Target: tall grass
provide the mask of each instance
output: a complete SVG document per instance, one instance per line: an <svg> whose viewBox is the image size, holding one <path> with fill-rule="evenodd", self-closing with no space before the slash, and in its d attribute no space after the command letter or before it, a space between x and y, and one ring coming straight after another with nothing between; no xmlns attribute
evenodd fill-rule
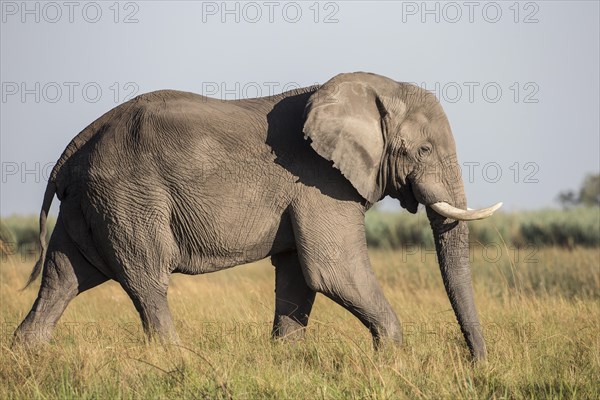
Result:
<svg viewBox="0 0 600 400"><path fill-rule="evenodd" d="M2 334L0 338L0 399L96 399L100 398L269 399L530 399L534 398L587 399L599 398L600 354L600 272L598 266L599 248L578 248L502 249L473 245L472 268L475 295L489 351L488 362L472 366L442 284L434 254L426 247L403 247L396 251L374 250L369 253L376 275L404 327L404 346L373 353L369 333L352 315L319 294L305 341L297 343L272 342L269 337L274 307L273 288L274 270L268 261L196 277L174 275L168 297L182 341L182 347L164 348L156 344L145 345L136 309L117 283L109 282L74 299L62 318L52 343L32 353L10 347L11 333L29 309L38 291L33 287L20 292L31 265L10 257L2 262L0 272Z"/></svg>

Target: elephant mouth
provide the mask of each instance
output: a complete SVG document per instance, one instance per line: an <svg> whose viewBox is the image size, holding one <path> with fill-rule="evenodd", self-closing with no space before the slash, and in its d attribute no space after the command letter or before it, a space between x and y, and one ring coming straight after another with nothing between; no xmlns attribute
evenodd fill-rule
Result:
<svg viewBox="0 0 600 400"><path fill-rule="evenodd" d="M401 207L402 207L414 215L417 211L419 203L414 195L411 187L409 182L407 180L406 185L402 186L398 192L398 199L400 203Z"/></svg>

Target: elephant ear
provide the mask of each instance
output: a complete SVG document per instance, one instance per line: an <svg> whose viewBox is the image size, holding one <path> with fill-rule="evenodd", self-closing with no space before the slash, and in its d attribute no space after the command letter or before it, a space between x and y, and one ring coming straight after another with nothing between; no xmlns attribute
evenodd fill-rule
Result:
<svg viewBox="0 0 600 400"><path fill-rule="evenodd" d="M385 146L385 140L382 128L382 119L385 111L374 89L367 80L361 80L359 74L343 74L335 77L326 83L310 97L305 110L304 135L312 140L311 146L321 156L333 162L334 167L340 170L362 197L373 204L381 198L384 186L379 181L379 173Z"/></svg>

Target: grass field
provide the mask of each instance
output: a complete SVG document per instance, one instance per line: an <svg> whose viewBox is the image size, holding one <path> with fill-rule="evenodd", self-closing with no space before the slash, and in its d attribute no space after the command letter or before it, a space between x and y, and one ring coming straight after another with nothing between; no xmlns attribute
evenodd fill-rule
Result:
<svg viewBox="0 0 600 400"><path fill-rule="evenodd" d="M343 399L348 398L393 399L487 398L498 399L543 398L587 399L600 398L600 252L598 248L578 248L571 250L553 248L513 250L499 247L494 250L477 246L472 251L475 294L489 349L488 362L472 366L442 285L434 254L418 249L371 252L371 261L386 293L403 324L406 341L402 347L374 354L368 332L354 317L324 297L318 295L306 341L298 343L280 343L269 340L274 305L273 292L274 270L267 261L199 277L174 276L169 293L171 306L184 346L170 349L144 344L139 319L129 299L115 282L107 283L76 298L61 319L53 343L33 354L10 349L11 333L30 307L37 293L37 286L20 292L33 262L13 256L2 260L0 282L2 328L0 362L0 398L78 399L127 398Z"/></svg>

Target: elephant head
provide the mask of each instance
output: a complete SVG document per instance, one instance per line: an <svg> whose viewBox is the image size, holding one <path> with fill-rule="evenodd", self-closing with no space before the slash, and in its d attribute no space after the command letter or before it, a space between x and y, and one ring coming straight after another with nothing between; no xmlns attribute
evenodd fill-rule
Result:
<svg viewBox="0 0 600 400"><path fill-rule="evenodd" d="M387 195L399 199L401 206L415 214L419 203L425 205L434 236L442 278L451 303L472 355L476 358L485 358L485 346L473 298L469 260L468 228L464 221L489 217L502 203L480 210L468 210L453 136L445 113L434 95L412 84L397 82L381 76L365 73L339 74L319 88L310 98L305 111L304 133L317 153L334 164L367 202L372 204Z"/></svg>

